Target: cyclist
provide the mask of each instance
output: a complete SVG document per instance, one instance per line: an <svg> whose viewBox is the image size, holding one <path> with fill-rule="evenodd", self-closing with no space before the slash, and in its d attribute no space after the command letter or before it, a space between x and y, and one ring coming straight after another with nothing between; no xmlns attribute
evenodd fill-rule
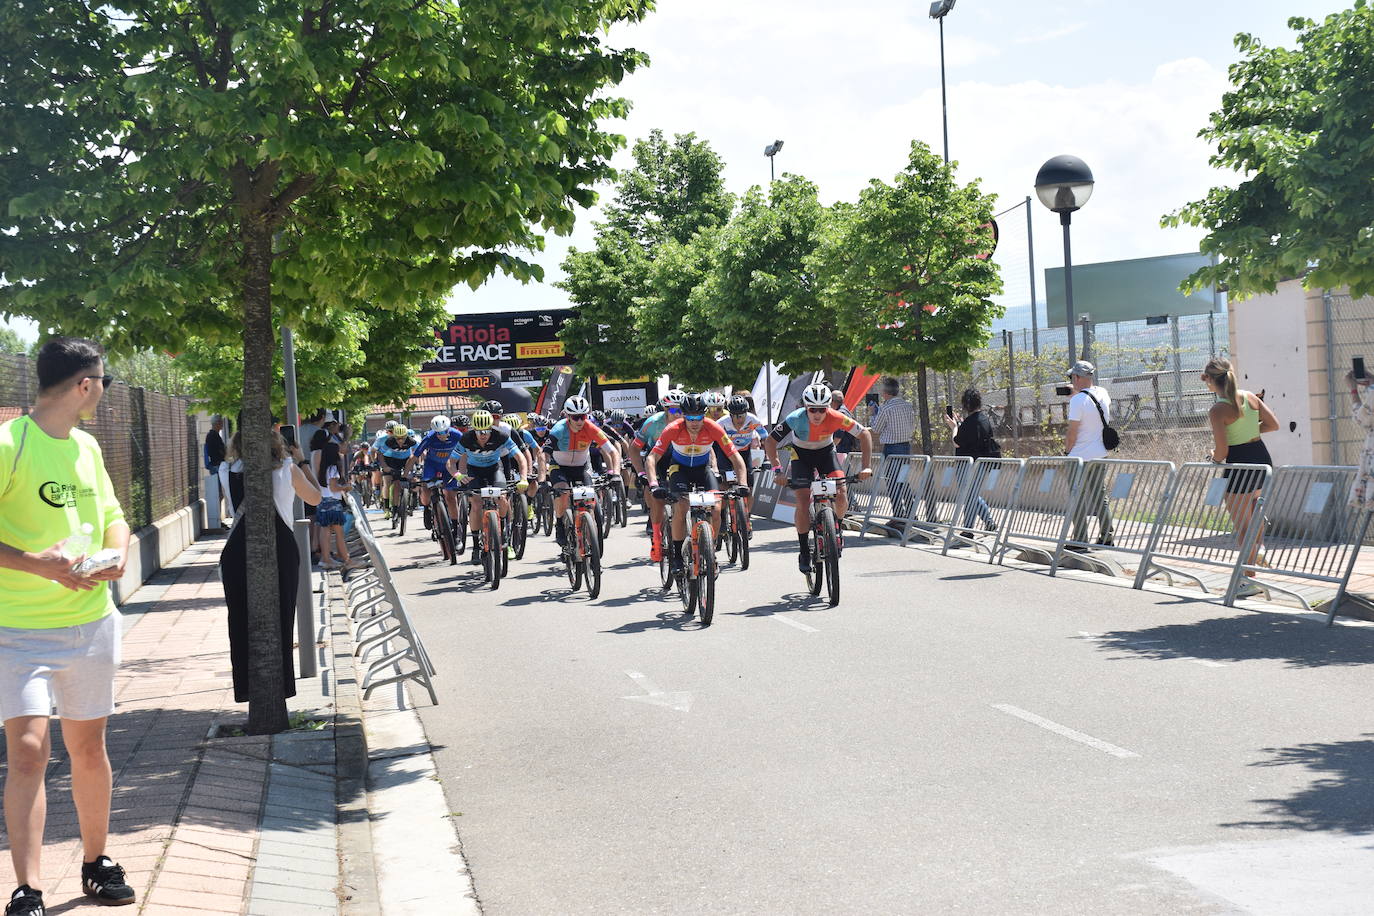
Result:
<svg viewBox="0 0 1374 916"><path fill-rule="evenodd" d="M631 467L625 467L634 446L633 442L635 433L634 428L629 422L625 410L613 409L606 414L606 424L603 429L616 445L621 457L622 481L627 491L634 487L635 482Z"/></svg>
<svg viewBox="0 0 1374 916"><path fill-rule="evenodd" d="M438 478L442 481L444 497L451 523L456 526L458 515L457 492L457 482L446 467L451 454L458 446L461 436L453 427L448 417L440 415L431 419L431 431L418 443L406 464L406 471L409 472L415 463L422 460L421 479L427 482ZM420 500L425 508L424 519L426 528L432 528L432 513L430 509L430 488L424 487L419 492Z"/></svg>
<svg viewBox="0 0 1374 916"><path fill-rule="evenodd" d="M615 450L603 432L589 421L590 405L585 397L574 395L566 399L563 409L564 418L552 426L543 446L549 469L549 478L555 488L556 539L560 547L566 547L568 543L563 517L569 506L569 490L571 486L589 484L590 449L595 444L607 462L614 464L616 459Z"/></svg>
<svg viewBox="0 0 1374 916"><path fill-rule="evenodd" d="M810 482L814 477L839 478L844 476L843 470L837 467L833 435L840 429L856 433L862 452L862 468L857 476L862 480L871 476L872 444L869 431L851 418L830 407L831 389L826 384L812 384L802 391L802 407L787 415L763 441L768 464L772 465L775 475L781 476L783 471L778 458L777 445L791 434L793 441L791 447L792 456L788 486L796 492L797 505L794 518L800 549L799 568L803 573L810 573L809 529L810 525ZM847 508L847 489L842 481L837 488L836 507L837 519L843 519Z"/></svg>
<svg viewBox="0 0 1374 916"><path fill-rule="evenodd" d="M633 441L634 448L629 449L629 457L640 479L641 485L647 483L646 458L657 442L660 435L669 424L680 417L679 407L687 393L678 388L672 388L660 398L661 411L650 412L637 431ZM646 501L649 512L649 531L651 539L650 560L656 563L661 560L660 536L665 514L665 504L645 487ZM662 461L658 476L667 478L667 463Z"/></svg>
<svg viewBox="0 0 1374 916"><path fill-rule="evenodd" d="M393 513L404 510L400 481L405 472L407 463L412 454L417 442L403 423L396 421L391 425L390 434L383 440L380 451L386 470L386 476L389 480L386 490Z"/></svg>
<svg viewBox="0 0 1374 916"><path fill-rule="evenodd" d="M523 478L527 473L527 464L511 437L495 428L494 418L488 410L480 409L471 414L472 428L462 436L447 463L448 472L457 477L460 488L469 494L469 511L470 529L476 539L480 534L483 514L479 489L488 486L503 486L508 482L502 468L502 459L509 457L517 470L513 479L522 491L527 484ZM509 500L502 496L499 502L499 515L504 519L509 512ZM475 565L482 562L481 550L474 549L469 562Z"/></svg>
<svg viewBox="0 0 1374 916"><path fill-rule="evenodd" d="M727 402L728 418L721 424L745 462L747 473L746 483L751 489L752 494L753 480L754 452L762 448L762 441L767 432L765 424L749 410L749 401L741 395L734 395ZM746 510L752 510L752 495L746 498Z"/></svg>
<svg viewBox="0 0 1374 916"><path fill-rule="evenodd" d="M719 423L724 418L726 411L727 399L724 394L714 391L702 391L701 396L705 405L705 416Z"/></svg>
<svg viewBox="0 0 1374 916"><path fill-rule="evenodd" d="M368 444L369 457L372 467L372 475L373 491L377 496L377 500L384 509L389 509L390 502L388 493L383 492L383 469L384 465L381 450L382 444L390 433L391 424L387 421L377 432Z"/></svg>
<svg viewBox="0 0 1374 916"><path fill-rule="evenodd" d="M719 485L709 467L713 445L719 444L741 482L746 477L743 461L722 427L706 417L703 399L697 395L688 395L680 401L681 418L668 425L651 450L651 459L647 466L648 486L658 500L665 500L672 490L685 490L695 485L716 491ZM671 524L672 544L670 563L675 572L681 565L681 548L686 536L687 505L680 500L676 505ZM712 512L713 532L718 540L721 520L721 509L718 501ZM659 459L666 459L669 463L665 486L659 486ZM741 484L738 490L746 491L747 487Z"/></svg>
<svg viewBox="0 0 1374 916"><path fill-rule="evenodd" d="M452 426L456 429L460 436L466 433L471 427L471 417L467 414L458 414L452 420Z"/></svg>

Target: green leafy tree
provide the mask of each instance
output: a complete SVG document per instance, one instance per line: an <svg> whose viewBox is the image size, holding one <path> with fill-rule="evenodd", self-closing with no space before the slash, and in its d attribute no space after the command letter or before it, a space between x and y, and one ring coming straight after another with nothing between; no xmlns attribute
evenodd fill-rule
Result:
<svg viewBox="0 0 1374 916"><path fill-rule="evenodd" d="M131 353L114 356L109 359L108 371L126 384L170 395L196 395L196 377L194 367L179 359L177 355L150 349L145 349Z"/></svg>
<svg viewBox="0 0 1374 916"><path fill-rule="evenodd" d="M180 351L194 338L219 347L240 340L246 496L252 684L248 729L258 734L287 727L280 668L268 429L276 323L320 327L328 310L411 312L445 296L457 282L479 284L496 269L529 280L540 272L512 252L541 246L540 230L570 231L577 207L590 205L621 139L600 129L600 120L625 115L627 104L603 93L643 61L639 53L607 49L598 36L615 22L643 17L649 0L333 0L316 4L214 0L112 0L102 4L9 0L0 7L0 214L0 313L29 315L49 327L99 338L116 353L149 346Z"/></svg>
<svg viewBox="0 0 1374 916"><path fill-rule="evenodd" d="M28 352L29 348L12 328L6 327L0 327L0 353L13 354L23 354Z"/></svg>
<svg viewBox="0 0 1374 916"><path fill-rule="evenodd" d="M1210 164L1239 172L1244 177L1237 187L1214 188L1204 197L1163 218L1164 226L1192 225L1207 229L1200 250L1219 257L1219 263L1197 270L1183 285L1188 292L1220 284L1237 298L1274 291L1281 280L1301 277L1309 288L1349 287L1355 297L1374 293L1374 151L1368 126L1374 122L1374 94L1369 91L1374 53L1374 8L1365 0L1356 0L1353 8L1329 15L1321 24L1306 18L1291 18L1288 25L1297 32L1297 48L1266 47L1252 35L1239 34L1234 42L1244 57L1229 69L1233 87L1200 135L1217 146Z"/></svg>
<svg viewBox="0 0 1374 916"><path fill-rule="evenodd" d="M960 186L951 167L922 143L914 142L907 167L890 184L874 179L853 206L834 207L812 263L823 280L824 295L839 310L841 331L854 339L860 361L874 371L897 374L916 369L919 378L918 405L923 450L930 452L930 423L925 370L955 370L968 366L971 351L986 344L993 319L1004 311L991 299L1003 289L996 264L988 256L992 248L991 222L995 197L981 192L977 181Z"/></svg>
<svg viewBox="0 0 1374 916"><path fill-rule="evenodd" d="M827 211L819 202L816 185L800 176L787 175L772 184L767 195L758 187L751 188L713 248L711 265L699 295L708 320L717 330L717 349L731 353L741 366L759 366L772 359L788 376L850 365L855 352L852 337L840 330L837 302L822 296L812 260Z"/></svg>
<svg viewBox="0 0 1374 916"><path fill-rule="evenodd" d="M557 285L569 293L578 313L560 331L560 337L576 357L581 372L630 378L665 371L648 356L649 344L635 321L636 308L651 297L650 275L659 247L671 242L686 246L700 230L719 227L727 221L734 203L722 179L723 162L709 145L691 133L675 135L671 142L658 129L633 145L634 166L620 175L614 201L607 206L592 250L571 250L562 266L567 277Z"/></svg>
<svg viewBox="0 0 1374 916"><path fill-rule="evenodd" d="M703 286L720 229L704 229L685 244L671 238L658 246L649 273L646 294L637 302L635 323L656 374L667 373L675 383L691 389L702 389L730 384L740 376L739 365L732 352L719 342L714 311L703 305Z"/></svg>

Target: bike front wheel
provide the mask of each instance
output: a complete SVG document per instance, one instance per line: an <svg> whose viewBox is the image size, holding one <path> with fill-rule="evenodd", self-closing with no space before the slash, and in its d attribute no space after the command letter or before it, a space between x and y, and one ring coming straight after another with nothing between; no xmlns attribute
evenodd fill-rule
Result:
<svg viewBox="0 0 1374 916"><path fill-rule="evenodd" d="M502 543L500 520L495 510L487 511L484 523L484 536L485 542L484 567L490 570L490 582L492 591L498 590L504 569L505 555Z"/></svg>
<svg viewBox="0 0 1374 916"><path fill-rule="evenodd" d="M839 556L839 544L835 516L828 507L822 510L820 522L821 551L828 588L828 605L834 608L840 601Z"/></svg>
<svg viewBox="0 0 1374 916"><path fill-rule="evenodd" d="M694 574L697 584L697 605L702 626L710 626L713 620L716 574L713 538L710 526L706 522L698 523L694 539L694 550L696 565Z"/></svg>
<svg viewBox="0 0 1374 916"><path fill-rule="evenodd" d="M590 516L582 514L580 518L581 524L581 533L579 539L579 554L590 599L595 599L599 596L602 578L601 555L601 543L596 525L593 524Z"/></svg>

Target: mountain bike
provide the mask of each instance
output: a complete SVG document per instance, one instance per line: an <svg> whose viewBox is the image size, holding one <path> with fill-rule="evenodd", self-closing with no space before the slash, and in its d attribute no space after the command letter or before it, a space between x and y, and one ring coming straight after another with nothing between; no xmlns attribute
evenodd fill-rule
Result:
<svg viewBox="0 0 1374 916"><path fill-rule="evenodd" d="M860 480L856 475L846 477L818 479L810 482L811 503L810 508L810 546L811 554L810 571L806 576L809 591L811 595L818 596L824 585L828 582L828 600L831 607L837 606L840 598L839 559L842 548L834 506L840 484Z"/></svg>
<svg viewBox="0 0 1374 916"><path fill-rule="evenodd" d="M525 493L518 489L518 483L510 483L506 487L510 509L503 525L503 535L506 543L514 554L515 559L523 559L527 543L529 527L528 510L528 501ZM505 565L508 571L508 561Z"/></svg>
<svg viewBox="0 0 1374 916"><path fill-rule="evenodd" d="M599 534L603 542L609 537L613 524L617 522L616 496L614 484L618 479L618 475L607 473L594 477L594 483L598 496L598 503L596 513Z"/></svg>
<svg viewBox="0 0 1374 916"><path fill-rule="evenodd" d="M599 595L601 584L601 545L596 515L597 494L594 486L578 485L571 488L571 506L563 515L566 544L563 551L565 570L572 589L577 591L585 578L589 597L595 600Z"/></svg>
<svg viewBox="0 0 1374 916"><path fill-rule="evenodd" d="M539 484L534 496L535 520L535 534L542 533L551 537L555 536L553 486L546 481Z"/></svg>
<svg viewBox="0 0 1374 916"><path fill-rule="evenodd" d="M408 476L400 476L398 480L400 491L400 506L393 506L392 529L399 529L399 535L404 536L409 516L418 503L418 497L414 479Z"/></svg>
<svg viewBox="0 0 1374 916"><path fill-rule="evenodd" d="M749 546L749 522L746 498L732 485L724 493L725 502L722 509L721 539L725 546L727 561L732 564L738 564L739 570L748 570L750 561ZM724 475L727 484L734 484L737 480L733 470L725 470Z"/></svg>
<svg viewBox="0 0 1374 916"><path fill-rule="evenodd" d="M499 588L500 581L507 569L506 555L502 538L502 528L499 509L501 498L507 493L504 486L485 486L476 490L482 502L480 526L474 540L473 549L481 551L481 560L485 581L489 582L493 591Z"/></svg>
<svg viewBox="0 0 1374 916"><path fill-rule="evenodd" d="M686 499L689 513L687 537L683 542L681 561L674 576L686 617L691 617L697 611L703 626L711 625L714 613L716 568L712 523L713 511L719 499L719 493L698 487L687 490L679 489L669 493L667 501L670 505Z"/></svg>
<svg viewBox="0 0 1374 916"><path fill-rule="evenodd" d="M428 508L432 517L431 537L439 543L442 557L452 565L457 564L457 552L452 521L449 517L444 488L446 481L442 478L437 477L423 484L430 490L429 504Z"/></svg>

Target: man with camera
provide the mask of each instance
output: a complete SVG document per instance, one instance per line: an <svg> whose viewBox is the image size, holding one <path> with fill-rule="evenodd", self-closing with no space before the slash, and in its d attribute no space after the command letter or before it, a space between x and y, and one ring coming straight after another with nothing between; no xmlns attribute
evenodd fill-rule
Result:
<svg viewBox="0 0 1374 916"><path fill-rule="evenodd" d="M1067 413L1068 421L1065 448L1067 455L1080 458L1085 462L1106 457L1115 444L1104 441L1106 437L1114 437L1114 431L1109 432L1111 400L1107 390L1095 383L1095 366L1087 360L1078 360L1068 371L1069 386L1061 391L1070 395ZM1083 544L1088 541L1087 517L1090 506L1095 510L1099 523L1096 545L1113 546L1113 523L1104 483L1105 468L1096 465L1086 467L1080 498L1074 508L1073 524L1070 540ZM1065 548L1080 552L1087 548L1080 546Z"/></svg>

